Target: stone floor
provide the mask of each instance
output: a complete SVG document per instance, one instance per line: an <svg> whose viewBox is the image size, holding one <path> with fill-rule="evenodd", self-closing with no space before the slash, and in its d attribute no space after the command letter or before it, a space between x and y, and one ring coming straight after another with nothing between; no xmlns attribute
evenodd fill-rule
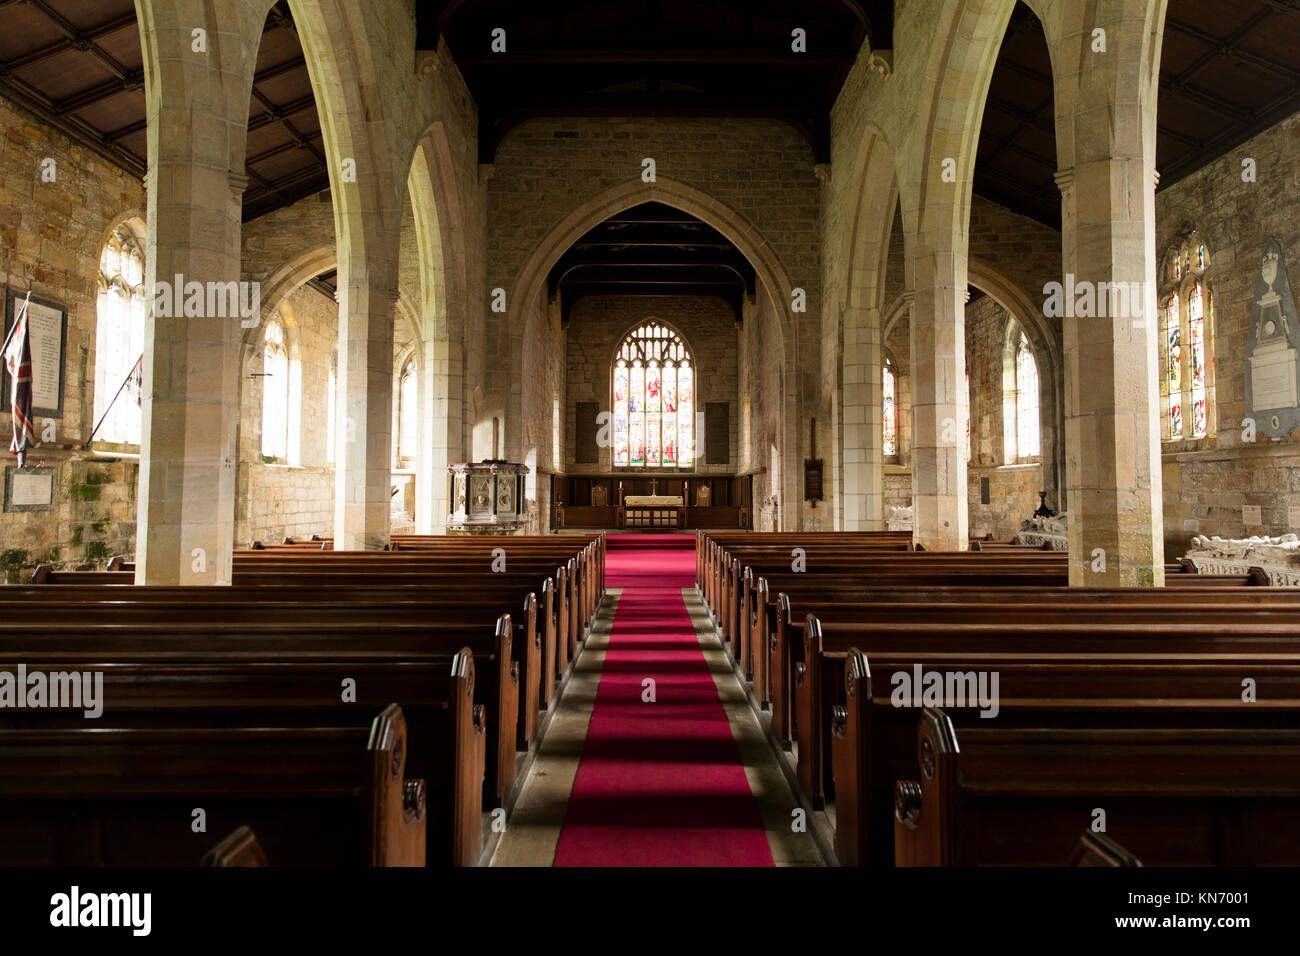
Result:
<svg viewBox="0 0 1300 956"><path fill-rule="evenodd" d="M575 666L490 865L495 866L550 866L554 858L568 801L582 753L621 589L611 588L596 618L592 630ZM818 866L824 863L810 832L793 832L793 812L798 806L789 786L695 588L687 588L682 593L740 751L750 786L759 806L774 861L779 866Z"/></svg>

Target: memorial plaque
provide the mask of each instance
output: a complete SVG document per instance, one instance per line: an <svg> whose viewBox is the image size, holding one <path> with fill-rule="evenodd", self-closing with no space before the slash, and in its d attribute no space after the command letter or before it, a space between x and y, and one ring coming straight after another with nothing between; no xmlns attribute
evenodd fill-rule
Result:
<svg viewBox="0 0 1300 956"><path fill-rule="evenodd" d="M28 307L28 321L33 373L33 417L61 418L63 413L64 357L66 348L67 312L65 307L56 303L32 297ZM27 294L9 290L6 295L5 320L5 337L9 332ZM0 411L9 411L11 386L8 374L0 362Z"/></svg>
<svg viewBox="0 0 1300 956"><path fill-rule="evenodd" d="M1260 527L1263 523L1261 506L1251 506L1247 505L1242 508L1243 523L1248 527Z"/></svg>
<svg viewBox="0 0 1300 956"><path fill-rule="evenodd" d="M1300 324L1280 245L1276 240L1269 240L1262 254L1254 295L1252 320L1249 329L1246 353L1245 383L1246 417L1254 420L1257 431L1278 439L1300 424Z"/></svg>
<svg viewBox="0 0 1300 956"><path fill-rule="evenodd" d="M55 476L53 467L27 467L20 469L10 467L5 470L5 512L49 511L53 509Z"/></svg>

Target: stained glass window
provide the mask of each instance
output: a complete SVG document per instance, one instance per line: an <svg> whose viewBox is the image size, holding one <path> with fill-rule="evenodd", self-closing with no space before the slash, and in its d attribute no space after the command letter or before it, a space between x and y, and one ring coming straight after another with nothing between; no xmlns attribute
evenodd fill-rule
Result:
<svg viewBox="0 0 1300 956"><path fill-rule="evenodd" d="M628 335L616 354L612 376L614 433L614 465L620 467L686 468L694 466L694 425L695 404L693 363L685 344L675 331L659 323L647 323Z"/></svg>
<svg viewBox="0 0 1300 956"><path fill-rule="evenodd" d="M897 456L898 450L896 392L896 379L891 362L887 359L882 374L882 394L883 398L882 421L883 440L882 447L884 456Z"/></svg>
<svg viewBox="0 0 1300 956"><path fill-rule="evenodd" d="M264 339L262 439L262 454L285 462L288 458L289 403L290 391L289 362L283 328L278 321L272 321L267 326Z"/></svg>
<svg viewBox="0 0 1300 956"><path fill-rule="evenodd" d="M143 255L132 233L124 225L111 235L101 254L97 311L95 404L95 421L108 412L95 437L101 442L137 444L141 441L142 407L131 384L123 388L144 351L145 293L143 286Z"/></svg>
<svg viewBox="0 0 1300 956"><path fill-rule="evenodd" d="M1026 336L1022 330L1015 353L1016 420L1017 430L1017 456L1022 459L1040 455L1039 377L1036 362Z"/></svg>
<svg viewBox="0 0 1300 956"><path fill-rule="evenodd" d="M1202 438L1208 435L1208 412L1207 408L1205 328L1202 289L1198 281L1193 285L1188 301L1191 389L1191 396L1193 413L1192 438Z"/></svg>
<svg viewBox="0 0 1300 956"><path fill-rule="evenodd" d="M1178 295L1174 294L1167 303L1165 319L1166 329L1166 354L1169 406L1169 438L1174 439L1183 438L1182 374L1183 360L1182 349L1180 304Z"/></svg>

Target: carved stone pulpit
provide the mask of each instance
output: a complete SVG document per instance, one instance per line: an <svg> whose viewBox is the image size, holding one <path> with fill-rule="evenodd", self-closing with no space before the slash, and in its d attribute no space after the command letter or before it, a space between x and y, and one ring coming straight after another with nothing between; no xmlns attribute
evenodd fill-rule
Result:
<svg viewBox="0 0 1300 956"><path fill-rule="evenodd" d="M495 460L487 460L477 463L457 463L448 465L449 499L448 534L510 534L523 526L526 520L526 482L529 470L527 465Z"/></svg>

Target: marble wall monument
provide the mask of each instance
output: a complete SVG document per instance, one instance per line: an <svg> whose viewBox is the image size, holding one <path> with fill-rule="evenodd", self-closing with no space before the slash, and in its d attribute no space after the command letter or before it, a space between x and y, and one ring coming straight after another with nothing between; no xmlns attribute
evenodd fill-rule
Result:
<svg viewBox="0 0 1300 956"><path fill-rule="evenodd" d="M1257 431L1278 439L1300 424L1300 326L1280 245L1275 239L1265 245L1256 287L1252 319L1248 337L1245 382L1246 416L1255 420Z"/></svg>

